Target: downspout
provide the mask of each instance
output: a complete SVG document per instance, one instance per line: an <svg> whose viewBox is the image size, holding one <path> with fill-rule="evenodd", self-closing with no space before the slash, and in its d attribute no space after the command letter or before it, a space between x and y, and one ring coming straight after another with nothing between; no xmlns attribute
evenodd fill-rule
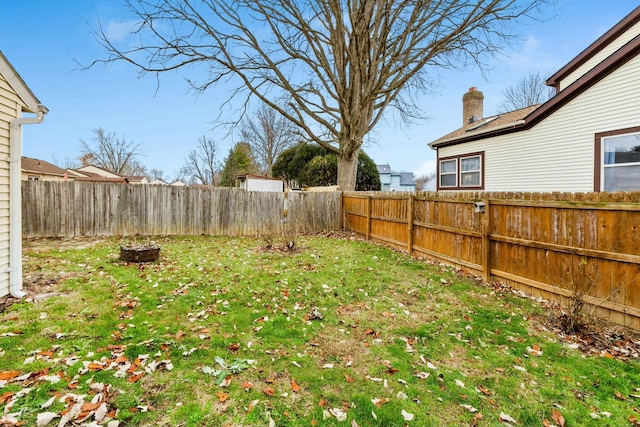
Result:
<svg viewBox="0 0 640 427"><path fill-rule="evenodd" d="M21 185L22 125L27 124L38 124L43 122L44 117L48 110L44 105L38 105L38 110L35 117L25 117L15 118L10 120L10 132L9 136L10 146L10 152L9 156L10 168L10 244L9 270L10 276L10 295L16 298L23 298L26 294L22 289L22 218Z"/></svg>

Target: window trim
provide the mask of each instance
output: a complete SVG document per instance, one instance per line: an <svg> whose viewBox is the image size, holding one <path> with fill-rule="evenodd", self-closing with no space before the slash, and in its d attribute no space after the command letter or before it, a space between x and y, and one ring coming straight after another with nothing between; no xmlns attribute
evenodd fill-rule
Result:
<svg viewBox="0 0 640 427"><path fill-rule="evenodd" d="M620 136L640 133L640 127L632 127L597 133L594 136L594 192L600 192L604 191L604 145L603 140L610 137Z"/></svg>
<svg viewBox="0 0 640 427"><path fill-rule="evenodd" d="M447 189L456 188L458 187L459 180L458 182L459 166L458 161L455 162L456 170L453 172L448 172L444 174L446 175L454 175L455 177L455 184L452 186L442 186L442 184L440 171L441 167L440 166L442 162L450 162L457 159L440 159L438 162L438 188L443 188Z"/></svg>
<svg viewBox="0 0 640 427"><path fill-rule="evenodd" d="M475 152L462 154L460 155L438 158L436 175L437 181L437 190L484 190L485 180L485 151ZM461 179L463 172L461 170L461 160L471 158L480 157L480 171L465 171L464 173L474 173L479 172L480 184L472 186L465 186L461 185L462 181ZM441 186L441 174L440 169L441 162L452 160L456 160L456 186Z"/></svg>

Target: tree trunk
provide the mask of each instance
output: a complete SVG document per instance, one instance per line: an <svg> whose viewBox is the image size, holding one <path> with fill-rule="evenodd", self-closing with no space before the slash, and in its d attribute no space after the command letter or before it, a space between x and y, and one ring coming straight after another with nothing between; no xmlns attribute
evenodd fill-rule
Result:
<svg viewBox="0 0 640 427"><path fill-rule="evenodd" d="M342 191L355 191L356 183L356 178L358 163L359 148L355 150L355 152L350 154L341 152L338 155L338 170L337 183Z"/></svg>

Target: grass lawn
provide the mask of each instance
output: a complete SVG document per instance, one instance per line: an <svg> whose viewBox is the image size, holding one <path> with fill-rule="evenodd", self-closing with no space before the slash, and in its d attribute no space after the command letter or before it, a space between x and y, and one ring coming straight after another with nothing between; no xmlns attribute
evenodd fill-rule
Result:
<svg viewBox="0 0 640 427"><path fill-rule="evenodd" d="M44 299L15 303L0 312L0 406L5 424L44 425L72 425L146 426L543 426L629 426L640 420L640 371L638 361L586 355L541 325L548 309L508 292L500 292L447 268L431 265L398 252L355 239L300 236L294 251L284 250L277 238L272 249L261 239L210 237L160 238L161 260L147 264L128 264L118 261L120 240L111 239L63 248L59 242L26 242L24 272L42 291L60 293Z"/></svg>

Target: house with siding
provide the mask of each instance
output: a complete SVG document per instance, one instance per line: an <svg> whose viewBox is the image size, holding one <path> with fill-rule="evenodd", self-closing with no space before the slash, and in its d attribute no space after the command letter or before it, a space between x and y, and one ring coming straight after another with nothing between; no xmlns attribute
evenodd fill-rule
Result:
<svg viewBox="0 0 640 427"><path fill-rule="evenodd" d="M40 159L31 158L22 156L21 161L21 180L26 181L26 180L33 181L37 180L42 181L64 181L73 180L75 176L69 176L66 170L59 167L53 164Z"/></svg>
<svg viewBox="0 0 640 427"><path fill-rule="evenodd" d="M0 51L0 297L8 295L19 298L25 296L22 286L22 226L21 181L22 126L41 123L48 111L46 107L42 105L4 55Z"/></svg>
<svg viewBox="0 0 640 427"><path fill-rule="evenodd" d="M437 190L532 191L543 192L640 191L640 65L640 7L638 7L548 79L546 84L555 88L556 94L544 104L490 117L483 117L483 94L473 87L463 97L462 127L430 143L429 146L437 151Z"/></svg>
<svg viewBox="0 0 640 427"><path fill-rule="evenodd" d="M377 167L381 183L381 191L416 191L415 177L413 173L409 172L396 172L392 170L389 164L379 164L381 165L376 165Z"/></svg>

